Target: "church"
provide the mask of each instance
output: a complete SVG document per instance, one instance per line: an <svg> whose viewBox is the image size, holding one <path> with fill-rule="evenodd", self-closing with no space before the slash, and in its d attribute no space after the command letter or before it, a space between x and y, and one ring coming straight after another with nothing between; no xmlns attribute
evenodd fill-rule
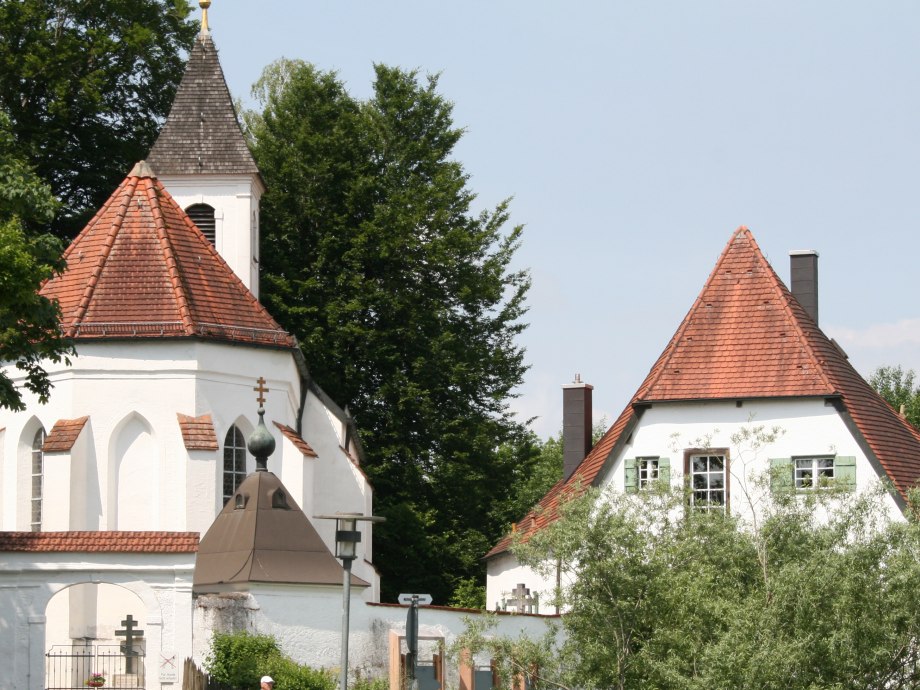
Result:
<svg viewBox="0 0 920 690"><path fill-rule="evenodd" d="M206 654L211 629L240 627L285 634L285 612L305 618L303 592L313 592L322 606L331 607L327 662L337 662L343 570L335 553L335 520L314 519L317 514L372 514L373 490L361 468L362 451L352 419L316 385L293 337L284 331L259 302L259 202L265 186L241 132L208 25L207 9L169 116L146 162L138 162L66 251L67 271L44 284L42 294L60 302L63 329L76 345L76 355L67 363L47 366L54 389L47 405L26 393L25 412L0 411L0 608L0 651L6 659L6 688L83 687L97 672L123 687L171 688L181 681L181 661ZM379 578L372 562L372 526L363 522L351 573L355 603L379 600ZM262 472L248 447L259 425L275 447Z"/></svg>

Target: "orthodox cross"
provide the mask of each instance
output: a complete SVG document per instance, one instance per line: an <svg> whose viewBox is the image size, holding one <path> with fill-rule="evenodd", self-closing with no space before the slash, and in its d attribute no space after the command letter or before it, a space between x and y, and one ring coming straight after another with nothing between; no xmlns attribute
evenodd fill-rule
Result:
<svg viewBox="0 0 920 690"><path fill-rule="evenodd" d="M134 657L138 656L138 652L134 648L135 642L139 639L143 638L143 630L135 629L137 624L132 615L128 614L125 620L121 621L121 625L125 626L124 629L115 630L114 634L117 636L123 636L125 639L121 646L121 650L126 658L125 671L128 675L135 673L135 661Z"/></svg>
<svg viewBox="0 0 920 690"><path fill-rule="evenodd" d="M257 381L258 386L252 389L260 394L257 398L257 402L259 403L260 407L264 407L265 400L264 394L271 390L265 387L266 381L261 375Z"/></svg>

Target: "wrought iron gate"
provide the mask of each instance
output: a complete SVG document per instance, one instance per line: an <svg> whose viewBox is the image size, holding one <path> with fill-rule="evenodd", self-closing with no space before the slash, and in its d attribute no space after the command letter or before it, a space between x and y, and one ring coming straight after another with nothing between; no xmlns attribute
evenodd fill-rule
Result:
<svg viewBox="0 0 920 690"><path fill-rule="evenodd" d="M46 654L46 663L45 686L46 690L86 690L87 687L118 688L141 690L145 689L145 659L143 647L136 644L130 655L126 656L121 645L54 645ZM94 674L104 679L103 685L93 685Z"/></svg>

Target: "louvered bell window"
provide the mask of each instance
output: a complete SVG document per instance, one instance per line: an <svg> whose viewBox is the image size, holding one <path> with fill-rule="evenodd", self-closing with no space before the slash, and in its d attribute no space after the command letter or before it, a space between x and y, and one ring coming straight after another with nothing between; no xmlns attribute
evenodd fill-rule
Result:
<svg viewBox="0 0 920 690"><path fill-rule="evenodd" d="M190 218L210 242L212 245L216 245L215 216L215 209L211 206L207 204L195 204L187 207L186 212Z"/></svg>

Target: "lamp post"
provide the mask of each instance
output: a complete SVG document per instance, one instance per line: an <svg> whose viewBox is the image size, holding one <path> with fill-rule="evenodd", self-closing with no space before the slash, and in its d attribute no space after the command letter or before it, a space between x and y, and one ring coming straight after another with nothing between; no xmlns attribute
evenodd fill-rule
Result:
<svg viewBox="0 0 920 690"><path fill-rule="evenodd" d="M343 570L343 604L340 681L340 690L347 690L348 650L350 619L350 605L351 571L352 563L357 556L357 543L361 541L361 534L358 530L358 522L366 522L377 523L384 522L385 518L377 516L365 516L358 513L338 513L334 515L316 515L317 519L336 519L336 557L342 560Z"/></svg>

